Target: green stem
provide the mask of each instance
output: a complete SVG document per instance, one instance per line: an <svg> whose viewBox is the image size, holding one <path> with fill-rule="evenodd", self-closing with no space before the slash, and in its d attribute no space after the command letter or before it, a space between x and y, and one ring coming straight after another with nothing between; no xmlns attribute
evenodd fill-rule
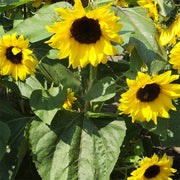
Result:
<svg viewBox="0 0 180 180"><path fill-rule="evenodd" d="M116 83L122 79L125 75L123 74L115 80L115 84Z"/></svg>
<svg viewBox="0 0 180 180"><path fill-rule="evenodd" d="M54 83L54 80L52 78L41 64L40 62L39 64L38 64L40 69L43 74L50 82Z"/></svg>
<svg viewBox="0 0 180 180"><path fill-rule="evenodd" d="M97 68L92 66L91 64L90 66L90 75L89 80L90 78L90 83L92 83L92 85L96 82L97 78Z"/></svg>
<svg viewBox="0 0 180 180"><path fill-rule="evenodd" d="M97 80L97 68L92 66L93 65L90 65L90 69L89 80L89 85L87 89L87 92L89 92L89 91L93 85ZM88 101L85 101L85 105L84 112L87 112L88 108L90 104L89 105Z"/></svg>

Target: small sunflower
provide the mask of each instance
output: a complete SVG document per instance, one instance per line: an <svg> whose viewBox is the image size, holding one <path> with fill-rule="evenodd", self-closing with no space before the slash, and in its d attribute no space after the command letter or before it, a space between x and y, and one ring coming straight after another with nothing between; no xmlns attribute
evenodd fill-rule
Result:
<svg viewBox="0 0 180 180"><path fill-rule="evenodd" d="M26 41L22 35L17 38L16 33L15 33L11 35L4 35L2 40L0 40L0 55L1 59L0 64L0 74L3 75L9 75L11 74L13 78L17 81L19 76L20 81L21 80L25 80L27 74L28 75L29 74L34 75L35 69L35 65L39 63L32 57L32 51L28 49L29 44L29 40L27 38Z"/></svg>
<svg viewBox="0 0 180 180"><path fill-rule="evenodd" d="M75 101L78 99L75 97L74 96L74 92L71 92L71 90L69 87L67 90L67 98L64 104L63 103L63 108L66 110L71 110L72 109L72 105L74 102Z"/></svg>
<svg viewBox="0 0 180 180"><path fill-rule="evenodd" d="M95 10L86 12L82 5L81 0L75 0L75 9L71 10L60 8L54 9L60 14L63 19L64 20L60 22L56 22L53 26L47 26L48 31L55 33L47 43L53 48L59 49L60 51L58 55L59 59L65 58L69 56L69 65L75 68L79 66L83 67L90 63L94 66L96 66L100 63L107 63L107 55L116 55L117 51L110 41L113 41L119 43L123 43L121 36L117 33L122 29L122 24L118 24L117 22L120 18L116 17L114 13L109 13L111 9L111 3L105 6L96 8Z"/></svg>
<svg viewBox="0 0 180 180"><path fill-rule="evenodd" d="M116 5L122 7L128 7L129 5L129 3L124 0L116 0Z"/></svg>
<svg viewBox="0 0 180 180"><path fill-rule="evenodd" d="M132 172L131 174L132 176L127 178L127 180L172 180L172 178L170 178L176 171L177 170L172 168L173 160L174 159L167 159L167 155L165 153L161 159L160 160L156 154L155 153L152 157L152 158L145 157L145 159L141 160L140 163L140 167Z"/></svg>
<svg viewBox="0 0 180 180"><path fill-rule="evenodd" d="M155 22L157 22L159 19L159 13L157 7L157 1L151 0L138 0L137 2L141 7L146 8L149 12L147 15L147 17L152 17Z"/></svg>
<svg viewBox="0 0 180 180"><path fill-rule="evenodd" d="M169 45L175 44L176 42L176 36L179 37L180 37L180 15L179 15L176 20L176 21L173 22L170 27L162 30L159 38L159 43L163 46L169 43Z"/></svg>
<svg viewBox="0 0 180 180"><path fill-rule="evenodd" d="M121 111L120 114L129 114L130 117L132 117L132 123L136 120L143 122L144 121L148 121L153 120L156 125L157 123L157 117L160 116L158 117L168 118L168 113L169 109L176 110L172 103L172 99L175 99L180 97L180 85L176 84L169 84L173 81L179 78L179 75L171 75L171 71L168 71L164 73L159 75L153 75L152 78L147 74L145 73L138 72L138 75L135 80L126 79L128 85L130 89L126 92L121 95L120 103L118 109Z"/></svg>

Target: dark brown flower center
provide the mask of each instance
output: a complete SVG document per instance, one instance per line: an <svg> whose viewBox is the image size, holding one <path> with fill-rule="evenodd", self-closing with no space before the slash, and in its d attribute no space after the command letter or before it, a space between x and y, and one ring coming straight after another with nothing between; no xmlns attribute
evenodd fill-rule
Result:
<svg viewBox="0 0 180 180"><path fill-rule="evenodd" d="M70 31L75 40L79 42L80 43L87 44L96 43L96 41L100 40L101 34L102 34L101 31L99 21L91 18L87 18L85 15L84 17L77 19L74 21L70 29Z"/></svg>
<svg viewBox="0 0 180 180"><path fill-rule="evenodd" d="M160 167L157 165L153 165L151 166L147 169L146 170L144 174L145 177L150 179L157 176L160 172Z"/></svg>
<svg viewBox="0 0 180 180"><path fill-rule="evenodd" d="M16 64L20 64L22 60L22 52L17 53L19 54L14 55L12 51L13 47L12 45L10 48L9 46L6 50L6 53L5 54L7 59L11 61L12 63Z"/></svg>
<svg viewBox="0 0 180 180"><path fill-rule="evenodd" d="M144 88L140 88L137 93L137 99L138 99L142 102L148 102L152 101L158 97L160 92L160 88L158 84L154 83L152 84L147 84Z"/></svg>

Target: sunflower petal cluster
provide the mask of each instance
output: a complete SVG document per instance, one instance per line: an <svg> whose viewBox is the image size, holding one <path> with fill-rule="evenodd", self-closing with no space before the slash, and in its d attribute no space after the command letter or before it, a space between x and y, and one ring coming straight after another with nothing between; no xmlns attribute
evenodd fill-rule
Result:
<svg viewBox="0 0 180 180"><path fill-rule="evenodd" d="M147 9L149 12L147 15L147 17L152 17L155 22L157 22L159 19L159 13L157 7L157 1L151 0L138 0L137 2L139 5L140 6Z"/></svg>
<svg viewBox="0 0 180 180"><path fill-rule="evenodd" d="M169 118L167 117L169 117L168 113L169 109L176 110L176 107L172 104L172 100L180 97L180 85L176 84L171 84L173 81L178 79L180 75L171 75L171 71L166 72L159 75L155 75L155 74L151 77L147 74L146 73L138 72L138 74L135 81L127 78L126 82L129 88L129 90L121 95L119 107L118 108L120 112L120 116L122 114L129 114L130 117L132 117L132 123L136 120L140 121L140 122L153 120L156 125L157 123L157 117Z"/></svg>
<svg viewBox="0 0 180 180"><path fill-rule="evenodd" d="M26 41L22 35L17 38L17 34L15 33L11 35L4 35L2 39L1 41L0 39L0 55L1 59L0 64L0 74L3 75L12 75L12 76L17 82L18 78L21 80L25 80L27 74L28 75L29 74L34 75L35 71L35 65L39 63L34 59L32 55L33 51L32 52L29 48L28 50L29 45L29 41L27 38Z"/></svg>
<svg viewBox="0 0 180 180"><path fill-rule="evenodd" d="M57 22L52 26L47 26L47 30L55 34L49 39L51 40L45 41L53 48L61 50L58 55L59 59L63 59L64 58L69 57L69 68L72 64L72 68L76 68L80 65L83 69L89 63L96 67L100 63L107 63L107 55L114 55L118 52L111 43L111 41L118 43L123 43L121 36L117 33L122 29L122 24L117 23L120 18L115 16L114 12L110 13L112 3L105 6L99 7L91 11L86 12L82 5L81 0L75 0L74 10L63 9L65 8L59 8L55 9L62 17L63 21Z"/></svg>
<svg viewBox="0 0 180 180"><path fill-rule="evenodd" d="M161 159L159 159L159 158L155 153L151 158L145 157L145 159L141 160L140 163L140 167L132 172L131 175L131 177L128 177L127 180L171 180L173 179L169 177L172 176L176 171L176 169L172 168L173 163L173 159L168 159L166 154L165 153Z"/></svg>
<svg viewBox="0 0 180 180"><path fill-rule="evenodd" d="M173 65L173 68L178 70L179 73L180 71L180 62L179 58L180 52L180 42L178 42L175 46L170 52L169 58L170 56L169 63Z"/></svg>
<svg viewBox="0 0 180 180"><path fill-rule="evenodd" d="M163 46L169 43L169 45L175 44L176 42L176 37L180 37L180 15L179 15L176 20L172 23L170 27L165 29L162 29L159 39L159 43Z"/></svg>
<svg viewBox="0 0 180 180"><path fill-rule="evenodd" d="M74 96L74 91L73 93L69 87L67 90L67 98L64 104L63 103L63 108L66 110L71 110L72 109L72 105L74 102L75 101L78 99Z"/></svg>

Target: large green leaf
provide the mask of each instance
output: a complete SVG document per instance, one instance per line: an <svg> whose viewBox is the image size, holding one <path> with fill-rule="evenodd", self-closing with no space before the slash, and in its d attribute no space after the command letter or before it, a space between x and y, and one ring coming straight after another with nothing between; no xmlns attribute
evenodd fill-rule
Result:
<svg viewBox="0 0 180 180"><path fill-rule="evenodd" d="M125 134L125 130L126 130L124 121L117 120L109 118L91 119L83 116L83 114L73 113L65 111L61 111L53 120L51 126L47 126L44 122L34 120L31 125L30 130L30 143L32 147L32 152L34 161L36 165L37 169L43 180L53 180L57 179L66 180L73 180L77 179L82 180L92 180L99 179L108 180L111 172L117 160L120 151L120 147L123 141Z"/></svg>
<svg viewBox="0 0 180 180"><path fill-rule="evenodd" d="M159 45L156 36L157 33L156 28L153 22L150 18L147 17L147 13L146 9L140 7L128 8L122 8L114 7L113 9L115 12L117 16L121 17L120 22L123 23L123 27L119 34L121 34L123 39L127 39L128 36L129 40L129 45L134 45L138 55L142 61L143 60L146 64L150 69L151 63L155 60L162 60L166 61L167 57L165 49Z"/></svg>
<svg viewBox="0 0 180 180"><path fill-rule="evenodd" d="M6 147L6 151L3 157L0 162L0 179L7 179L9 180L14 179L18 169L19 165L21 162L24 156L25 152L27 148L25 143L22 144L22 143L25 139L24 138L24 130L27 123L31 121L31 117L24 117L14 109L8 104L5 102L1 101L0 104L0 120L6 123L8 126L11 132L11 135L9 139ZM20 149L25 149L22 151L24 152L19 154Z"/></svg>
<svg viewBox="0 0 180 180"><path fill-rule="evenodd" d="M92 87L88 93L87 92L86 100L93 102L100 102L105 101L110 99L116 95L116 84L113 78L109 77L105 77L107 78L104 78L100 80L95 84Z"/></svg>
<svg viewBox="0 0 180 180"><path fill-rule="evenodd" d="M32 17L27 19L18 25L10 31L7 33L13 33L17 32L19 35L22 34L32 42L36 42L46 38L50 36L53 33L48 32L46 28L46 25L53 25L53 24L59 17L58 13L55 12L54 9L55 8L61 7L66 8L70 8L71 6L69 3L65 2L58 2L60 3L55 3L51 5L41 8L37 13L37 14Z"/></svg>
<svg viewBox="0 0 180 180"><path fill-rule="evenodd" d="M6 124L1 121L0 122L0 161L4 155L6 151L6 147L11 133L9 128L7 124Z"/></svg>
<svg viewBox="0 0 180 180"><path fill-rule="evenodd" d="M67 90L62 90L62 89L58 87L53 87L55 88L51 88L48 90L41 89L33 91L30 98L30 104L33 111L41 120L48 124L50 124L57 111L61 109L67 97Z"/></svg>

